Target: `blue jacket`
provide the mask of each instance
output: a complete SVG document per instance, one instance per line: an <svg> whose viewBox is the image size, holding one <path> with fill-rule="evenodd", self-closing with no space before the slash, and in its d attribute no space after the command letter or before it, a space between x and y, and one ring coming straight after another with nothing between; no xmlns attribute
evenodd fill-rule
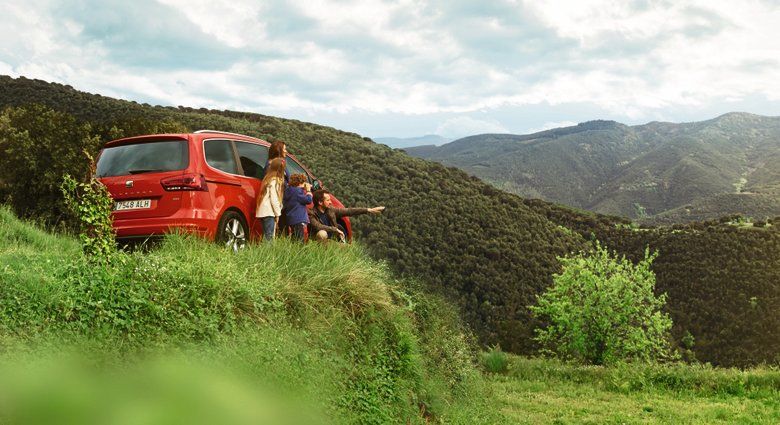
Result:
<svg viewBox="0 0 780 425"><path fill-rule="evenodd" d="M306 193L302 187L297 187L289 186L284 190L283 201L283 207L285 211L287 221L287 225L291 226L303 223L309 223L307 207L308 204L312 203L312 195Z"/></svg>

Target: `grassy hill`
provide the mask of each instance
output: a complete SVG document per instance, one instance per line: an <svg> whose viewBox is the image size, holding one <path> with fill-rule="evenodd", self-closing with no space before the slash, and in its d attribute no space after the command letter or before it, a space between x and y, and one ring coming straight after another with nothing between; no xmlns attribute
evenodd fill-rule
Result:
<svg viewBox="0 0 780 425"><path fill-rule="evenodd" d="M560 269L556 257L586 248L595 237L635 259L647 245L660 250L656 270L659 290L670 292L668 307L676 324L675 335L677 342L689 333L697 340L693 349L700 360L726 365L778 362L780 322L779 232L772 226L759 231L725 225L637 231L628 221L505 193L457 169L412 157L354 134L310 123L242 112L151 106L84 93L66 86L21 78L0 77L0 106L7 108L0 115L0 192L17 193L10 200L15 210L37 218L55 220L63 215L56 187L63 172L79 175L85 172L83 160L66 164L61 158L78 158L82 146L96 151L100 143L120 136L166 131L181 131L210 128L287 141L290 150L297 155L349 206L387 205L386 213L378 217L359 217L354 222L358 240L372 258L386 261L393 273L419 280L425 287L454 301L482 344L500 343L503 349L518 353L534 353L533 329L538 325L526 307L551 283L551 275ZM586 124L592 134L626 131L626 127L610 121ZM6 160L9 147L31 146L23 166ZM565 139L578 131L574 128L551 130L550 138ZM52 156L43 146L55 146L64 154ZM621 149L622 144L615 138L610 149ZM528 143L546 149L546 144L528 139Z"/></svg>
<svg viewBox="0 0 780 425"><path fill-rule="evenodd" d="M104 142L117 134L129 135L157 131L161 122L193 130L207 128L241 133L273 140L286 140L290 151L303 160L347 206L386 205L387 209L382 216L357 218L354 222L357 235L374 258L386 259L397 273L418 278L458 302L466 319L486 343L501 342L504 348L526 353L532 348L530 314L525 308L551 281L551 276L558 266L556 257L584 247L583 238L564 230L523 204L519 197L500 191L460 171L414 158L354 134L309 123L241 112L152 107L77 91L66 86L31 80L2 77L0 81L0 106L42 104L87 123ZM13 125L26 126L31 119L24 115ZM37 111L28 115L39 116L46 113ZM74 123L72 133L77 133L78 125ZM56 211L54 218L65 213ZM59 138L68 138L66 131Z"/></svg>
<svg viewBox="0 0 780 425"><path fill-rule="evenodd" d="M406 148L412 155L456 166L505 190L528 197L534 197L599 212L652 222L659 216L659 222L711 219L734 212L761 218L780 214L777 206L780 199L780 117L765 117L742 113L730 113L708 121L680 124L653 122L645 125L629 126L609 121L594 121L528 135L498 135L490 134L467 137L439 147ZM691 215L667 212L694 204L704 205ZM723 196L743 193L755 196L739 198Z"/></svg>
<svg viewBox="0 0 780 425"><path fill-rule="evenodd" d="M75 238L51 235L20 221L6 208L0 208L0 371L0 422L14 423L102 423L137 419L144 423L236 423L424 423L431 418L450 423L495 422L495 416L485 404L487 393L474 363L473 346L453 310L442 301L392 277L384 264L369 260L358 246L345 247L295 244L281 241L273 246L251 246L237 254L193 238L171 237L153 252L121 254L109 265L89 263Z"/></svg>
<svg viewBox="0 0 780 425"><path fill-rule="evenodd" d="M237 254L193 238L171 236L152 252L122 253L107 265L87 261L74 237L53 235L18 219L6 208L0 208L0 407L0 422L34 424L173 423L220 424L460 423L464 424L561 423L732 423L736 421L771 424L780 419L780 374L773 369L720 370L707 366L631 364L605 368L510 356L507 374L482 375L475 365L474 341L464 331L451 307L408 281L393 278L385 264L369 260L360 247L303 245L279 241L274 246L252 245Z"/></svg>

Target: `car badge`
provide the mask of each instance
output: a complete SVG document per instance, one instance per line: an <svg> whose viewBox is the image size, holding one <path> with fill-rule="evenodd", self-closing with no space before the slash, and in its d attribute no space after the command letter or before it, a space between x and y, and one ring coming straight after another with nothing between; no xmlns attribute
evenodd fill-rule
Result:
<svg viewBox="0 0 780 425"><path fill-rule="evenodd" d="M134 182L133 180L129 180L125 182L126 189L127 188L132 188L134 184Z"/></svg>

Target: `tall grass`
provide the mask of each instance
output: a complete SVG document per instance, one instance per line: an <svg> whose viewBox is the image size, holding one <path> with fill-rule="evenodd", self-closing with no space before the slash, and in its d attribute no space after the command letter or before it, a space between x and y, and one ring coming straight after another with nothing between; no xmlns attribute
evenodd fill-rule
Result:
<svg viewBox="0 0 780 425"><path fill-rule="evenodd" d="M591 423L620 424L624 423L661 424L730 424L734 423L757 424L780 424L780 390L778 386L779 370L770 368L757 368L748 370L720 369L702 365L676 364L616 364L608 366L588 366L566 363L554 359L526 358L509 355L508 375L491 375L487 378L494 384L495 394L494 401L510 423Z"/></svg>
<svg viewBox="0 0 780 425"><path fill-rule="evenodd" d="M112 263L98 266L84 258L74 238L50 235L16 219L7 209L0 209L0 344L6 348L1 363L16 365L28 363L33 353L73 350L79 358L98 359L94 362L123 370L145 370L146 357L175 352L187 359L202 359L201 364L220 364L249 382L305 403L329 422L385 423L396 422L422 423L432 419L455 423L494 422L495 416L486 407L487 388L476 370L470 336L462 329L455 312L444 302L392 276L385 265L368 259L359 246L300 244L282 240L272 245L253 245L236 254L194 237L171 235L158 248L147 252L120 253ZM13 387L14 380L0 378L0 405L4 394L28 394ZM28 399L5 398L14 406L41 403L34 390ZM117 374L132 384L132 376L141 376L155 382L156 376L141 373ZM236 396L250 397L251 391Z"/></svg>
<svg viewBox="0 0 780 425"><path fill-rule="evenodd" d="M627 393L650 390L666 391L691 394L699 396L740 396L780 398L780 370L775 367L758 367L747 370L716 368L709 365L676 363L665 364L647 363L630 363L618 364L611 367L577 365L553 359L531 358L512 356L509 368L510 376L523 380L539 380L547 382L569 382L584 383L603 390Z"/></svg>

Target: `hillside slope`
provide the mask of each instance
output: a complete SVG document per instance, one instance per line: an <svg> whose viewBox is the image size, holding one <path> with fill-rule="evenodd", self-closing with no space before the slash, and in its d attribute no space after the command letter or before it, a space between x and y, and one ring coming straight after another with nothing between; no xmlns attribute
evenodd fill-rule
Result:
<svg viewBox="0 0 780 425"><path fill-rule="evenodd" d="M551 283L551 275L560 268L556 257L586 248L590 240L598 238L636 259L648 244L660 250L657 266L658 290L673 292L668 304L678 342L689 331L696 339L695 351L699 359L722 365L777 362L780 317L778 227L774 226L757 231L720 226L634 231L627 221L508 194L458 170L412 157L352 134L314 124L242 112L155 107L80 92L68 87L34 80L0 77L0 106L16 106L0 116L0 151L22 133L51 138L46 131L28 126L46 126L32 118L47 114L27 105L38 102L85 123L101 140L169 128L213 128L284 141L349 206L387 205L387 213L377 217L359 217L353 221L358 238L373 258L387 261L393 272L414 278L455 301L483 344L500 343L504 349L520 353L534 352L533 329L538 325L526 307ZM591 123L590 132L627 131L617 123ZM737 294L760 302L734 304L722 294ZM77 144L65 130L53 140ZM688 257L686 250L690 243L705 248ZM573 129L551 131L561 138L569 137ZM0 170L11 167L0 154ZM754 325L763 331L740 333ZM42 208L57 209L57 203L42 204ZM761 306L761 315L756 315L752 305ZM720 243L720 238L730 238L729 244ZM719 328L724 321L734 326ZM686 267L693 260L698 267Z"/></svg>
<svg viewBox="0 0 780 425"><path fill-rule="evenodd" d="M150 123L175 121L192 130L205 128L242 133L272 140L280 139L348 206L386 205L388 209L381 216L359 217L353 220L358 239L365 244L374 258L386 259L397 273L421 279L459 303L464 316L486 343L501 342L504 349L528 353L533 347L530 341L533 325L526 306L534 302L534 296L551 283L551 276L558 268L556 257L584 247L583 239L562 229L525 205L517 196L502 192L461 171L414 158L385 146L373 143L357 135L309 123L241 112L152 107L81 92L66 86L19 78L0 77L0 106L15 106L39 103L86 121L107 141L113 134L131 135L146 131Z"/></svg>
<svg viewBox="0 0 780 425"><path fill-rule="evenodd" d="M359 247L304 245L283 241L270 245L254 245L236 254L195 238L171 237L152 252L119 253L109 264L89 262L75 238L51 235L16 219L6 207L0 207L0 343L0 421L7 423L126 423L133 412L145 423L178 423L427 423L431 418L447 423L494 423L496 415L486 405L479 372L474 366L474 351L451 306L391 276L384 264L369 260ZM34 388L36 367L42 366L40 388ZM71 349L80 361L73 362L67 355ZM313 422L306 412L317 413Z"/></svg>
<svg viewBox="0 0 780 425"><path fill-rule="evenodd" d="M665 220L675 217L682 221L715 218L735 210L746 215L763 218L768 214L780 215L776 206L780 197L780 117L765 117L742 113L730 113L708 121L678 124L654 122L634 127L608 121L594 121L528 135L483 135L467 137L442 146L405 149L412 155L456 166L501 188L528 197L535 197L607 214L618 215L653 222L655 216L695 203L701 204L698 214L688 216L677 214L666 215ZM717 204L732 198L716 198L723 195L740 193L761 195L742 199L738 204Z"/></svg>

